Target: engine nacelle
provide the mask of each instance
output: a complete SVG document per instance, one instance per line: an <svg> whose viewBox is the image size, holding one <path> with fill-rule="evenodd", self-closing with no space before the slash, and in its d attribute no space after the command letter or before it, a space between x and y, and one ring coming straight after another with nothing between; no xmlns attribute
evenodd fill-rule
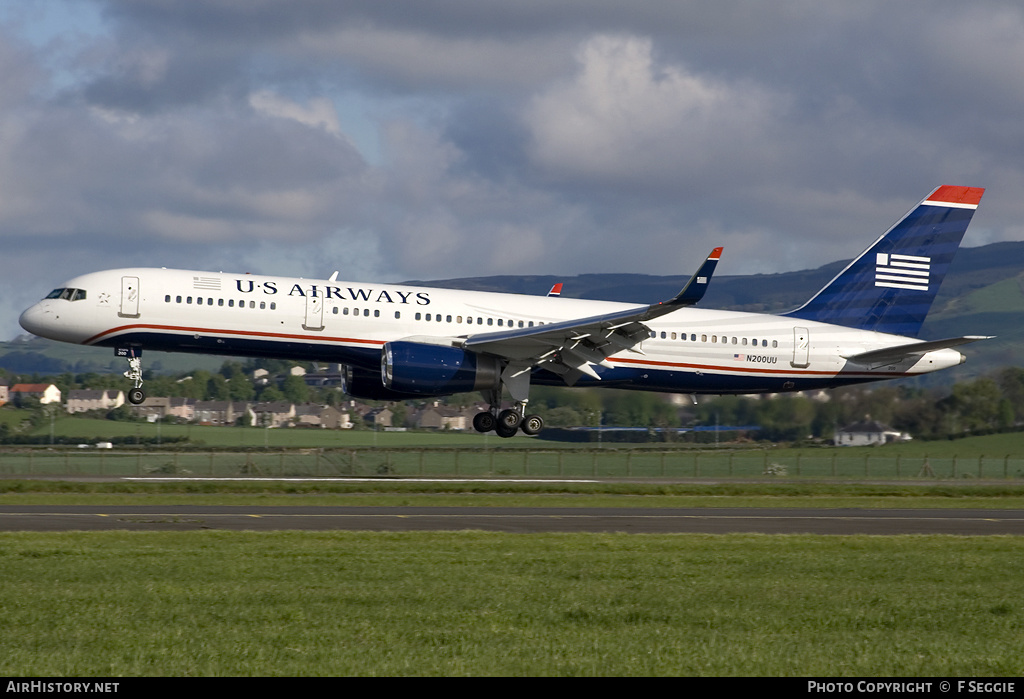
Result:
<svg viewBox="0 0 1024 699"><path fill-rule="evenodd" d="M382 370L383 384L387 389L424 396L443 396L458 393L499 389L501 385L501 363L497 358L466 351L458 348L403 341L385 343L382 353Z"/></svg>
<svg viewBox="0 0 1024 699"><path fill-rule="evenodd" d="M354 398L366 400L393 401L400 401L420 397L419 394L408 394L390 390L384 387L380 371L363 369L345 365L342 370L341 385L343 392Z"/></svg>

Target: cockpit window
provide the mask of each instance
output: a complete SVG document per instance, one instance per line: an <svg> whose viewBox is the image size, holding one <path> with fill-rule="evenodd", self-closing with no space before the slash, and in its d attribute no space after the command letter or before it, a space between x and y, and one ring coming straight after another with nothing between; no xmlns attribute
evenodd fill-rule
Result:
<svg viewBox="0 0 1024 699"><path fill-rule="evenodd" d="M45 297L48 299L62 299L72 301L84 300L86 297L86 291L81 289L67 288L59 288L52 291Z"/></svg>

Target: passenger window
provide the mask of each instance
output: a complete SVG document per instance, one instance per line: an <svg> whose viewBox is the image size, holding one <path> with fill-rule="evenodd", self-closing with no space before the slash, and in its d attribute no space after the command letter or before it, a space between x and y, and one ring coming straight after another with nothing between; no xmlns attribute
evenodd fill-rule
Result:
<svg viewBox="0 0 1024 699"><path fill-rule="evenodd" d="M400 311L395 311L394 317L397 319L400 319L401 315Z"/></svg>

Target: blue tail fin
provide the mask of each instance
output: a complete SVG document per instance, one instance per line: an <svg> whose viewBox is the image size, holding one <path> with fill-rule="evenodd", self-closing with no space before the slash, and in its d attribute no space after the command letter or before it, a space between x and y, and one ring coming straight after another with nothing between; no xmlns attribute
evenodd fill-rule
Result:
<svg viewBox="0 0 1024 699"><path fill-rule="evenodd" d="M789 317L908 336L917 335L984 192L982 188L943 186L936 189L868 248L804 305L785 315Z"/></svg>

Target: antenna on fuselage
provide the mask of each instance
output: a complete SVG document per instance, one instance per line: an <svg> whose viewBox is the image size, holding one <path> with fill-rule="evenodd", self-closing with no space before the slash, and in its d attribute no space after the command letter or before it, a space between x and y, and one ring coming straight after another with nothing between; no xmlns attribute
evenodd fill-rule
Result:
<svg viewBox="0 0 1024 699"><path fill-rule="evenodd" d="M336 281L339 274L339 271L334 271L334 273L329 277L328 281L332 281L330 282Z"/></svg>

